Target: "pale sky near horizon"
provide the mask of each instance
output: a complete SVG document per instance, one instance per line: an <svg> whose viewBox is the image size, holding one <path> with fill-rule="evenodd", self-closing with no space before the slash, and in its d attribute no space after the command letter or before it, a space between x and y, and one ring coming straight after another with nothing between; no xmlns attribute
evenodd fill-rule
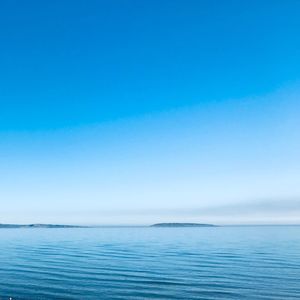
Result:
<svg viewBox="0 0 300 300"><path fill-rule="evenodd" d="M21 1L3 1L0 5L0 32L1 36L0 61L0 223L147 224L159 222L203 222L221 224L300 224L300 59L299 55L300 41L299 1L227 1L148 1L52 1L46 4L31 0L25 3Z"/></svg>

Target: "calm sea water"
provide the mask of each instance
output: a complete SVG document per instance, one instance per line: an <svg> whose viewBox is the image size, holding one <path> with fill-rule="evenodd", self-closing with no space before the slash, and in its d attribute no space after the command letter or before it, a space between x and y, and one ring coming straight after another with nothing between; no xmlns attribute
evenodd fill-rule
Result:
<svg viewBox="0 0 300 300"><path fill-rule="evenodd" d="M79 229L0 229L0 299L72 299L254 299L300 299L300 226L272 227L227 227L205 228L109 228Z"/></svg>

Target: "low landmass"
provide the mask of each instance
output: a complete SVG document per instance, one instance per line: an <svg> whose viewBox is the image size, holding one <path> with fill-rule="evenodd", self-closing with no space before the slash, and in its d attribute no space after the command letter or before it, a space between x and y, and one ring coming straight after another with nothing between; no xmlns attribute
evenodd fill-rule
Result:
<svg viewBox="0 0 300 300"><path fill-rule="evenodd" d="M63 228L92 228L92 227L96 228L109 227L107 226L88 226L70 225L50 224L0 224L0 229L11 228ZM149 226L152 227L216 227L216 225L211 224L191 223L159 223ZM124 227L122 226L116 226L119 227Z"/></svg>
<svg viewBox="0 0 300 300"><path fill-rule="evenodd" d="M80 228L85 226L68 225L64 225L50 224L27 224L23 225L17 224L0 224L0 228Z"/></svg>
<svg viewBox="0 0 300 300"><path fill-rule="evenodd" d="M217 225L210 224L192 223L159 223L151 225L151 227L214 227Z"/></svg>

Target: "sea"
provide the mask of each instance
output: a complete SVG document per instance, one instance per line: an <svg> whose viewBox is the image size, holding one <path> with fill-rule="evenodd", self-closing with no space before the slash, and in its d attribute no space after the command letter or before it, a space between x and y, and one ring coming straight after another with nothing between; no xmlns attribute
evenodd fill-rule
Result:
<svg viewBox="0 0 300 300"><path fill-rule="evenodd" d="M300 299L300 226L222 226L218 227L172 228L132 227L68 228L49 229L45 228L0 229L0 299L101 299L215 299L236 299L243 300L276 299L281 300Z"/></svg>

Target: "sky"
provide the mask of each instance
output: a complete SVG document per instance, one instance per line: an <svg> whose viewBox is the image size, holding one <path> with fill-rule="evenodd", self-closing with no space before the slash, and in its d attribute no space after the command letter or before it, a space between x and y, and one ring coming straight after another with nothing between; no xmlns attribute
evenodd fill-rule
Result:
<svg viewBox="0 0 300 300"><path fill-rule="evenodd" d="M66 224L139 225L160 222L192 222L222 224L300 224L300 20L299 16L300 4L298 0L231 1L197 0L135 1L131 0L93 1L66 0L42 1L3 0L0 7L0 223L57 223Z"/></svg>

